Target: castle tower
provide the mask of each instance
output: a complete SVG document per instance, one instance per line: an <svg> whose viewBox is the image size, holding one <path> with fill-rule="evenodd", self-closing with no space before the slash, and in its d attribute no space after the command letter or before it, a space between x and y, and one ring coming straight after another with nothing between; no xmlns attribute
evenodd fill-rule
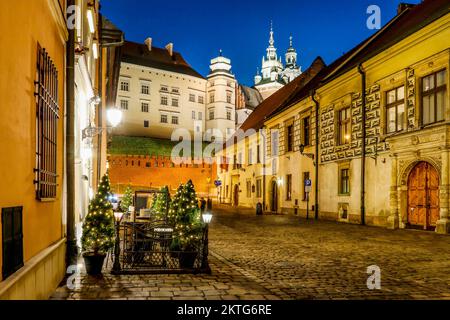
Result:
<svg viewBox="0 0 450 320"><path fill-rule="evenodd" d="M207 86L206 90L207 94L206 115L206 131L210 133L214 130L219 130L222 135L222 141L224 141L234 133L236 124L236 80L231 71L231 60L223 56L221 50L219 56L211 60L210 68L210 72L207 78ZM216 138L218 136L213 134Z"/></svg>

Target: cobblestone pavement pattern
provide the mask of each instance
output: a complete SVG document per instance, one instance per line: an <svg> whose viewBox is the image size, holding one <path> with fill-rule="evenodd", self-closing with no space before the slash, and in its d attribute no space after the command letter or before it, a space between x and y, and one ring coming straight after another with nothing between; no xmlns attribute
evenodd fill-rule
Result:
<svg viewBox="0 0 450 320"><path fill-rule="evenodd" d="M57 289L51 299L106 299L195 300L199 299L228 300L323 299L450 299L450 237L427 232L407 230L392 230L322 221L305 220L292 216L255 216L253 210L238 210L227 207L214 209L214 216L210 231L210 264L213 271L212 275L132 275L114 276L106 273L100 278L90 277L82 273L77 279L81 286L72 291L64 285ZM368 290L367 285L367 268L373 264L381 268L381 290Z"/></svg>

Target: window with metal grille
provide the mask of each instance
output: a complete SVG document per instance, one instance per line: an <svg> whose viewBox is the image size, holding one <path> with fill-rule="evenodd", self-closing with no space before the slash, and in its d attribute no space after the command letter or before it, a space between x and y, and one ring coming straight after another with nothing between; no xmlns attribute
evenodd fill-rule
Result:
<svg viewBox="0 0 450 320"><path fill-rule="evenodd" d="M36 198L40 200L56 198L57 192L57 131L59 116L58 93L58 72L53 62L45 49L38 47L37 66L37 79L35 83L36 111L36 165L35 172Z"/></svg>
<svg viewBox="0 0 450 320"><path fill-rule="evenodd" d="M2 227L2 262L3 260L2 275L3 279L5 279L13 274L18 270L23 267L23 243L22 220L22 213L23 207L17 207L13 208L3 208L1 217Z"/></svg>

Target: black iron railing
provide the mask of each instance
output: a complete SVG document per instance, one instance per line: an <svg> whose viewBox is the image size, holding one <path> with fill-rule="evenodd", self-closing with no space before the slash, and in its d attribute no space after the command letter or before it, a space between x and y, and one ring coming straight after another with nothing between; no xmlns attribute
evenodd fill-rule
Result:
<svg viewBox="0 0 450 320"><path fill-rule="evenodd" d="M171 245L174 239L174 227L163 221L135 222L131 221L125 221L120 224L119 232L120 236L120 252L119 256L120 270L115 270L114 273L126 274L135 273L209 273L210 271L207 261L208 249L207 235L208 231L206 227L203 230L202 239L188 251L171 251Z"/></svg>

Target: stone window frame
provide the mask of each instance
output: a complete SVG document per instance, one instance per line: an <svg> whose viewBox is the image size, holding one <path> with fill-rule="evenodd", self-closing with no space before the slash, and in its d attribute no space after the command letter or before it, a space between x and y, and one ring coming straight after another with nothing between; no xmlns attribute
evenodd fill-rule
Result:
<svg viewBox="0 0 450 320"><path fill-rule="evenodd" d="M407 130L408 124L407 117L408 119L407 112L407 86L403 83L398 83L383 91L383 121L384 119L383 128L383 132L387 135L391 135L403 132ZM404 105L404 112L403 127L401 130L397 130L397 126L395 131L388 132L388 124L387 120L388 114L388 108L397 107L402 104ZM388 96L389 92L396 90L396 101L392 103L388 103ZM398 90L403 87L404 89L404 95L403 100L398 100L397 94Z"/></svg>
<svg viewBox="0 0 450 320"><path fill-rule="evenodd" d="M263 181L262 177L257 177L256 180L256 198L258 199L262 198L262 185Z"/></svg>
<svg viewBox="0 0 450 320"><path fill-rule="evenodd" d="M305 147L309 147L313 145L312 142L312 130L311 121L312 117L310 113L308 112L301 116L300 120L300 124L301 136L300 135L301 142ZM308 135L308 143L306 143L305 134L305 120L308 119L309 119L308 124L309 122L308 128L309 126Z"/></svg>
<svg viewBox="0 0 450 320"><path fill-rule="evenodd" d="M251 198L252 196L252 181L251 179L247 179L246 182L246 194L247 198Z"/></svg>
<svg viewBox="0 0 450 320"><path fill-rule="evenodd" d="M285 154L294 152L295 148L295 118L293 117L284 122L284 126L285 128L284 133L285 137L284 141L285 145ZM289 132L288 128L292 126L291 139L291 145L290 145L289 140L290 142ZM289 146L290 146L292 147L290 149Z"/></svg>
<svg viewBox="0 0 450 320"><path fill-rule="evenodd" d="M444 105L443 116L443 120L436 120L432 122L425 124L423 122L423 98L426 96L434 96L435 110L435 118L437 113L437 93L444 92L445 95L444 102L448 100L448 86L449 70L446 66L442 66L435 69L431 70L427 73L419 76L419 101L418 105L419 107L420 121L420 125L423 127L432 125L446 121L446 114L449 107L448 105ZM423 83L424 79L433 75L434 83L435 87L432 89L425 92L423 90ZM437 74L444 71L445 73L445 79L446 83L440 87L436 87L437 83Z"/></svg>
<svg viewBox="0 0 450 320"><path fill-rule="evenodd" d="M335 145L338 146L342 146L351 145L352 139L352 108L351 104L344 104L340 106L335 108L335 115L334 113L335 121ZM348 109L349 111L349 117L348 121L349 125L349 138L347 142L342 144L340 140L341 136L341 123L340 116L342 111Z"/></svg>
<svg viewBox="0 0 450 320"><path fill-rule="evenodd" d="M278 125L271 128L270 129L270 153L271 157L278 157L280 154L280 130ZM274 146L274 134L278 135L277 136L277 145L278 149L276 153L275 154L273 148Z"/></svg>
<svg viewBox="0 0 450 320"><path fill-rule="evenodd" d="M293 197L293 175L291 174L287 174L286 177L286 201L292 201Z"/></svg>
<svg viewBox="0 0 450 320"><path fill-rule="evenodd" d="M351 196L351 188L352 184L351 173L351 165L350 161L348 161L344 162L338 163L338 184L337 188L338 192L338 196L343 196L347 197ZM343 193L341 188L342 186L342 171L344 170L348 170L348 193Z"/></svg>

